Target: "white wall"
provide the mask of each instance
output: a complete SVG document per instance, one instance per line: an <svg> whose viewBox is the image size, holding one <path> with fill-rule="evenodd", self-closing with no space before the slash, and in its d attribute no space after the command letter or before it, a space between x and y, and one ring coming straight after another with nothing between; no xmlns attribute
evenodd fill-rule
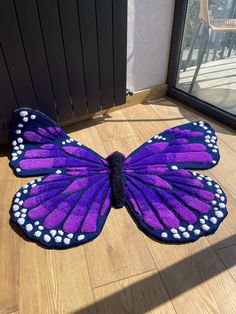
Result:
<svg viewBox="0 0 236 314"><path fill-rule="evenodd" d="M128 0L128 29L127 52L127 87L132 90L136 91L162 84L166 82L170 42L171 36L173 17L174 6L175 0Z"/></svg>

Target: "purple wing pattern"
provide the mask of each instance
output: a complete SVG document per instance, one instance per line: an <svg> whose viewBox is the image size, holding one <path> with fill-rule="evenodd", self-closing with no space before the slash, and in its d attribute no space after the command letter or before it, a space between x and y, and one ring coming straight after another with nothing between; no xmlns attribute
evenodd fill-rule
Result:
<svg viewBox="0 0 236 314"><path fill-rule="evenodd" d="M10 140L13 146L12 158L10 164L15 170L18 176L26 176L39 175L53 173L58 169L63 169L68 166L86 169L88 171L93 171L100 170L107 167L107 162L100 156L85 146L66 135L53 121L41 113L30 109L20 110L16 111L13 122L14 127L12 127L10 134Z"/></svg>
<svg viewBox="0 0 236 314"><path fill-rule="evenodd" d="M124 173L126 185L127 206L142 230L156 239L164 241L177 243L194 241L200 237L214 232L227 214L226 205L226 197L220 186L207 176L185 170L186 168L205 169L213 167L219 161L219 155L216 136L214 130L206 123L200 121L182 125L178 127L170 129L154 137L131 154L124 162Z"/></svg>
<svg viewBox="0 0 236 314"><path fill-rule="evenodd" d="M57 125L42 113L28 109L21 109L16 111L10 136L13 147L12 159L10 164L19 176L24 176L48 174L48 176L34 180L22 187L17 193L13 201L12 212L12 220L21 227L28 237L38 241L45 246L56 248L68 247L81 244L92 240L99 235L111 208L111 190L109 177L110 171L107 161L90 149L67 136Z"/></svg>
<svg viewBox="0 0 236 314"><path fill-rule="evenodd" d="M227 214L226 207L226 197L220 186L209 177L185 170L171 170L167 170L156 175L152 174L148 175L144 175L138 171L126 177L127 199L127 204L131 213L144 231L156 239L168 242L189 242L197 240L200 237L214 232Z"/></svg>
<svg viewBox="0 0 236 314"><path fill-rule="evenodd" d="M207 169L216 165L219 160L219 155L216 136L214 131L208 124L201 121L185 124L165 131L149 140L127 157L122 163L122 173L117 173L119 166L113 174L119 178L118 184L111 185L112 168L109 162L90 149L67 136L54 122L40 112L25 108L16 111L10 133L10 137L13 147L12 159L10 164L19 176L41 175L46 174L47 176L32 181L21 188L14 197L12 209L12 220L21 227L27 236L50 248L63 248L82 244L92 240L100 234L113 202L114 188L119 187L122 175L125 191L124 203L139 226L143 231L155 239L171 243L181 243L195 241L200 237L214 232L227 214L226 205L226 197L220 186L208 177L185 169Z"/></svg>
<svg viewBox="0 0 236 314"><path fill-rule="evenodd" d="M126 168L133 169L139 168L145 171L150 167L170 166L174 169L180 168L187 169L208 169L215 166L219 159L219 153L217 143L217 138L214 131L208 124L201 121L199 122L188 123L178 127L172 128L165 131L160 134L155 136L132 153L128 157L125 162Z"/></svg>
<svg viewBox="0 0 236 314"><path fill-rule="evenodd" d="M107 216L111 208L111 189L109 185L109 171L88 176L84 176L83 173L74 175L73 169L68 168L62 172L58 171L43 178L34 180L24 186L17 192L13 202L13 213L12 220L16 223L25 231L30 238L36 239L41 243L46 246L57 248L72 246L81 244L89 241L95 238L101 231Z"/></svg>

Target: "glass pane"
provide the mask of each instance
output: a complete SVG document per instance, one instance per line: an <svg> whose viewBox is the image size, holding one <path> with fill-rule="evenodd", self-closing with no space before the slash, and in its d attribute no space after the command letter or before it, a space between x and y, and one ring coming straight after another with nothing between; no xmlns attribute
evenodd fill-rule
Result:
<svg viewBox="0 0 236 314"><path fill-rule="evenodd" d="M180 62L176 87L196 97L233 114L236 115L236 0L189 0L188 5Z"/></svg>

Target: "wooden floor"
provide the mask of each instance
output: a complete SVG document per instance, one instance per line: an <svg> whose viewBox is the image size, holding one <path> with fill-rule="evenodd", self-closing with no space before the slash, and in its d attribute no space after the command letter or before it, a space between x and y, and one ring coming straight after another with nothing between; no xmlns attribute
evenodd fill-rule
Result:
<svg viewBox="0 0 236 314"><path fill-rule="evenodd" d="M214 61L210 61L201 65L194 88L191 94L201 99L210 103L235 115L236 113L236 56L232 56L227 58L221 59ZM188 92L193 76L195 72L196 66L191 67L187 67L186 71L181 70L179 74L179 78L177 86L182 90Z"/></svg>
<svg viewBox="0 0 236 314"><path fill-rule="evenodd" d="M8 166L8 160L3 151L0 163L0 313L44 314L55 313L85 314L90 313L114 314L131 313L139 314L144 313L236 313L236 132L210 120L218 134L221 160L218 166L208 171L200 171L208 174L223 186L228 198L228 206L229 214L215 235L200 239L195 243L181 246L161 244L150 239L138 230L125 208L112 210L101 235L94 241L84 246L61 251L47 250L21 238L9 225L9 209L13 195L28 179L16 178ZM146 104L133 106L110 114L105 117L79 123L75 126L65 128L71 136L105 156L117 149L128 154L156 133L173 126L198 119L209 120L167 99L163 99Z"/></svg>

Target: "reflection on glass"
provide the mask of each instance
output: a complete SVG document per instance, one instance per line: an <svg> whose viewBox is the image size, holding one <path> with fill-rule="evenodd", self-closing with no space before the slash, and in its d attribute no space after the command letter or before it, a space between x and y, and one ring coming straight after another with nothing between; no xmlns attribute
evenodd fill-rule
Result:
<svg viewBox="0 0 236 314"><path fill-rule="evenodd" d="M181 56L179 64L179 69L176 87L184 91L233 114L236 115L236 0L189 0L184 33Z"/></svg>

